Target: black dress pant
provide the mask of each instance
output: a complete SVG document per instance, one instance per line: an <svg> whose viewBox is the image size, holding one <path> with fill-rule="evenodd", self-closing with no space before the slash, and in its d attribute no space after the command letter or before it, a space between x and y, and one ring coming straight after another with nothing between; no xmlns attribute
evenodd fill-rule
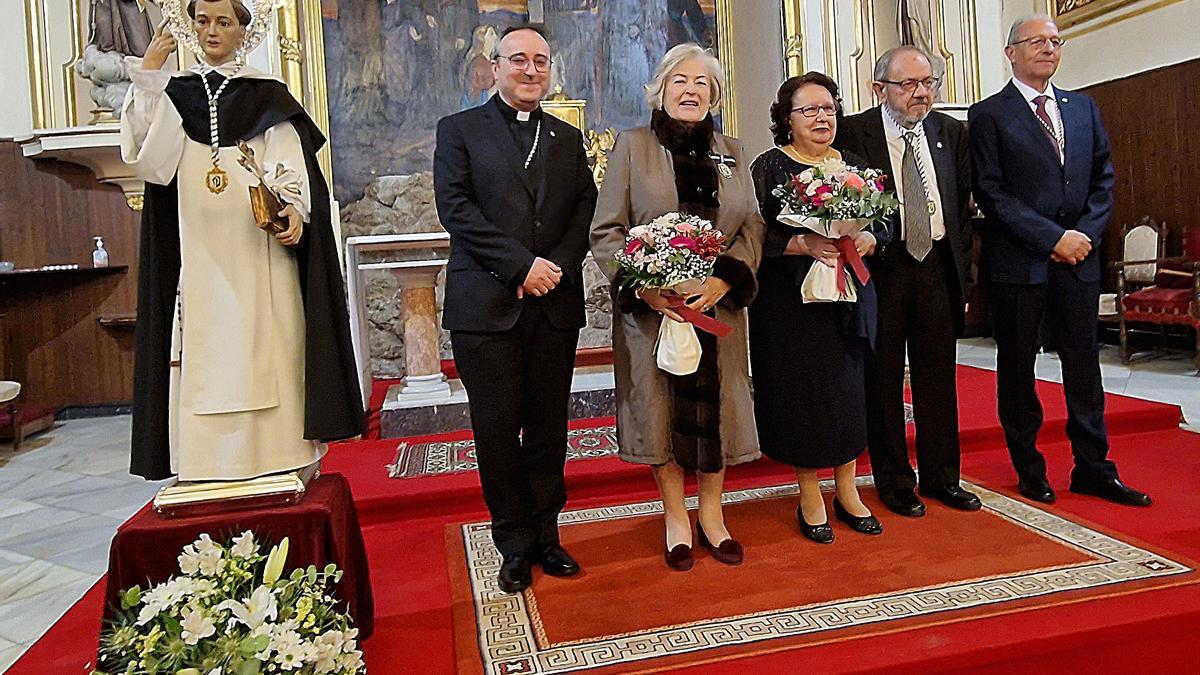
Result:
<svg viewBox="0 0 1200 675"><path fill-rule="evenodd" d="M882 493L900 489L912 490L918 484L907 450L903 389L906 351L909 363L916 432L916 452L921 488L930 491L958 485L960 474L960 454L956 381L956 339L951 307L951 292L957 298L954 265L947 243L939 240L922 262L912 257L900 241L887 249L871 271L879 296L879 320L876 350L868 360L866 372L867 392L868 448L877 489Z"/></svg>
<svg viewBox="0 0 1200 675"><path fill-rule="evenodd" d="M507 558L519 553L536 553L558 542L557 519L567 500L563 474L566 454L569 396L579 329L563 330L552 325L536 299L528 300L515 326L508 331L492 333L453 331L450 337L458 371L468 395L481 487L492 518L493 539L500 553Z"/></svg>
<svg viewBox="0 0 1200 675"><path fill-rule="evenodd" d="M1099 282L1082 282L1066 264L1051 263L1047 283L1030 285L992 282L990 297L994 335L997 345L998 412L1012 460L1019 477L1026 479L1044 478L1047 472L1044 458L1036 448L1036 439L1043 420L1043 412L1035 387L1035 361L1038 349L1039 329L1044 319L1060 358L1068 416L1066 431L1071 443L1075 461L1072 480L1099 481L1115 478L1117 474L1115 464L1106 459L1109 447L1104 415L1105 402L1100 369L1097 334Z"/></svg>

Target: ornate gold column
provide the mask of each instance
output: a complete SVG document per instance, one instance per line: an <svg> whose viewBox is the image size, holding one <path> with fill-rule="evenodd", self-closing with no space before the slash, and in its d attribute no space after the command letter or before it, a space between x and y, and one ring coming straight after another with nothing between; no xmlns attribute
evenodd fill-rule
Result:
<svg viewBox="0 0 1200 675"><path fill-rule="evenodd" d="M726 90L723 94L723 101L721 106L722 130L726 135L738 137L738 122L735 98L733 94L736 90L735 85L735 65L733 43L733 31L732 0L717 0L715 9L716 17L717 49L719 54L726 85Z"/></svg>
<svg viewBox="0 0 1200 675"><path fill-rule="evenodd" d="M807 71L804 53L806 38L806 23L807 19L804 0L789 0L784 3L783 9L785 77L791 77L800 75Z"/></svg>
<svg viewBox="0 0 1200 675"><path fill-rule="evenodd" d="M283 79L325 136L329 138L329 113L325 66L321 4L320 0L289 0L278 9L278 36L280 60ZM327 180L332 188L333 178L330 148L328 142L318 155L318 161Z"/></svg>

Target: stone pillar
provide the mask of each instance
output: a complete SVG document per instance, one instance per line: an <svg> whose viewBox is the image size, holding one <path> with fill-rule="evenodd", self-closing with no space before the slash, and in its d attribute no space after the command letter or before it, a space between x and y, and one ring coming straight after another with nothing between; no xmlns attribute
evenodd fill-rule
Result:
<svg viewBox="0 0 1200 675"><path fill-rule="evenodd" d="M400 296L402 307L401 317L404 340L406 371L396 400L404 405L440 403L450 399L451 389L440 367L439 331L437 317L436 284L438 275L445 265L445 260L423 262L405 262L391 268L401 283Z"/></svg>

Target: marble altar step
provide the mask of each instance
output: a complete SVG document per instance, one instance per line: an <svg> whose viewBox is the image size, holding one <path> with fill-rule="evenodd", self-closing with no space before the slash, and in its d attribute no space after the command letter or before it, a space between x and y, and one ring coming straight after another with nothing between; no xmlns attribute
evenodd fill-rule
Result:
<svg viewBox="0 0 1200 675"><path fill-rule="evenodd" d="M467 394L459 379L450 379L450 394L437 402L423 401L409 402L400 393L403 386L398 384L390 387L383 403L380 418L381 438L408 437L457 431L471 428ZM612 365L577 367L573 378L570 404L570 419L588 418L615 415L615 402Z"/></svg>

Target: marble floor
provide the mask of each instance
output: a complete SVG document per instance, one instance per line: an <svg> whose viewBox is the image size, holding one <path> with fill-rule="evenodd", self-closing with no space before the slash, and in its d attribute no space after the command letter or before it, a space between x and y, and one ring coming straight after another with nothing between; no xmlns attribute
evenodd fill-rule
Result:
<svg viewBox="0 0 1200 675"><path fill-rule="evenodd" d="M116 528L150 499L160 485L127 475L130 417L124 416L64 422L26 442L18 454L8 445L0 444L0 672L4 671L78 599L105 572L109 542ZM1115 348L1105 347L1102 356L1102 375L1107 392L1182 405L1186 419L1200 432L1200 381L1187 353L1167 353L1142 357L1128 367L1120 363ZM958 349L958 363L992 369L996 366L994 344L988 339L961 340ZM1037 364L1038 377L1061 382L1060 366L1054 355L1041 355Z"/></svg>

